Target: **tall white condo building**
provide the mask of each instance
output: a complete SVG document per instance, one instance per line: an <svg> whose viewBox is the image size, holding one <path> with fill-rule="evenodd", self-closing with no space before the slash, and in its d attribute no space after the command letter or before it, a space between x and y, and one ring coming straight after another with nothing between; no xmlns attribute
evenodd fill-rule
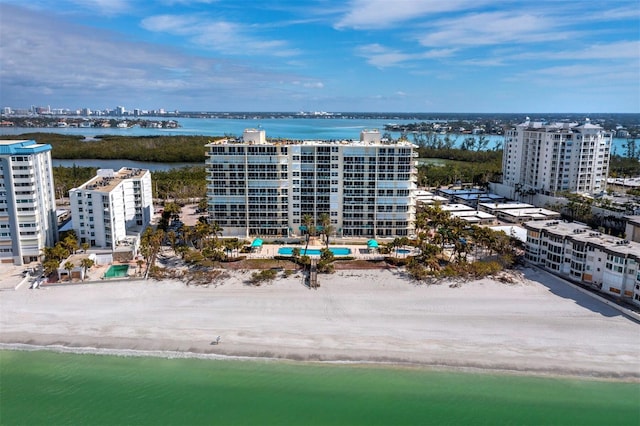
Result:
<svg viewBox="0 0 640 426"><path fill-rule="evenodd" d="M596 193L605 190L606 180L608 174L610 150L612 139L612 135L599 126L590 123L588 119L583 123L559 123L547 124L539 122L531 122L527 121L506 132L505 137L503 160L503 184L516 188L521 191L530 191L550 195L555 195L560 192Z"/></svg>
<svg viewBox="0 0 640 426"><path fill-rule="evenodd" d="M363 131L359 141L293 141L267 142L264 130L249 129L244 132L242 140L220 140L207 145L207 192L210 220L219 224L225 236L263 236L284 237L304 234L303 219L308 214L317 225L320 215L328 214L336 236L361 237L391 237L412 235L415 228L415 194L417 175L415 146L406 141L394 142L382 141L378 131Z"/></svg>
<svg viewBox="0 0 640 426"><path fill-rule="evenodd" d="M32 140L0 140L0 262L19 265L40 260L43 247L55 245L57 237L57 223L54 187L51 164L51 146L47 144L39 144Z"/></svg>

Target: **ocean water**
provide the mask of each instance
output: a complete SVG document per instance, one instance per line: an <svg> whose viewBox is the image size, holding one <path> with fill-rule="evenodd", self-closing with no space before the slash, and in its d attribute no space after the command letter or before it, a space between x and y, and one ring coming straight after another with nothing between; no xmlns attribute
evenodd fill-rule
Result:
<svg viewBox="0 0 640 426"><path fill-rule="evenodd" d="M175 129L158 129L134 127L130 128L30 128L0 128L0 135L14 135L33 132L44 132L65 134L80 135L90 138L100 135L111 134L127 136L170 135L240 136L246 128L259 128L265 130L267 137L306 140L358 140L362 129L377 129L384 133L384 125L392 123L399 124L413 123L421 120L361 119L333 118L325 119L297 118L293 119L281 118L258 118L236 119L212 118L175 118L182 127ZM625 151L622 146L626 143L626 139L615 138L612 144L612 151L620 155L625 155ZM503 143L503 136L493 135L485 135L489 139L488 148L493 149L499 143ZM456 142L458 147L468 135L450 135ZM389 132L395 139L400 136L400 132ZM144 117L151 120L168 118Z"/></svg>
<svg viewBox="0 0 640 426"><path fill-rule="evenodd" d="M237 361L190 359L173 359L64 354L49 352L0 351L0 424L56 425L75 424L196 425L201 424L242 425L411 425L487 425L506 424L529 425L640 425L640 384L592 380L436 371L423 368L312 364L266 361Z"/></svg>

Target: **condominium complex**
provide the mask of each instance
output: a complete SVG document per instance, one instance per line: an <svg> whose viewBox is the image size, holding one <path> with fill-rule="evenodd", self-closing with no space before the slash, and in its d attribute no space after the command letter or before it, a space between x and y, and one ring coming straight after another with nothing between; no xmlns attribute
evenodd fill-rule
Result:
<svg viewBox="0 0 640 426"><path fill-rule="evenodd" d="M595 288L604 293L621 298L640 306L640 243L596 232L583 224L558 221L536 221L523 224L527 230L526 259L530 262L569 279Z"/></svg>
<svg viewBox="0 0 640 426"><path fill-rule="evenodd" d="M304 234L303 218L308 214L318 226L318 219L323 213L329 216L335 235L353 237L390 237L410 235L414 232L416 175L414 145L408 142L383 142L378 131L363 131L359 141L295 141L267 142L264 130L249 129L244 132L242 140L220 140L207 145L207 193L209 208L209 219L219 224L225 236L263 236L286 237Z"/></svg>
<svg viewBox="0 0 640 426"><path fill-rule="evenodd" d="M598 193L605 190L609 164L609 158L612 135L596 125L590 123L588 118L584 124L572 123L562 123L546 124L539 122L531 122L527 121L506 132L505 137L503 160L503 183L514 188L521 193L541 193L547 195L555 195L560 192Z"/></svg>
<svg viewBox="0 0 640 426"><path fill-rule="evenodd" d="M39 144L32 140L0 140L0 168L1 172L0 189L0 262L21 265L40 260L43 247L54 245L57 239L57 224L54 187L51 164L51 145Z"/></svg>
<svg viewBox="0 0 640 426"><path fill-rule="evenodd" d="M150 222L153 208L152 197L151 175L148 170L129 168L122 168L117 171L106 169L98 170L97 176L80 186L69 191L71 206L73 227L80 243L87 243L93 248L102 248L114 251L120 247L125 249L135 247L141 234Z"/></svg>

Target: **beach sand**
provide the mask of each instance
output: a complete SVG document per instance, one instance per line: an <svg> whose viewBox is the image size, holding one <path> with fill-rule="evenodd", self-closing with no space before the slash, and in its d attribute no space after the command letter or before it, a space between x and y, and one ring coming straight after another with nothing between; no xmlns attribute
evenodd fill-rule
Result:
<svg viewBox="0 0 640 426"><path fill-rule="evenodd" d="M535 374L573 375L640 380L640 325L612 308L577 291L545 272L528 269L515 284L505 284L489 279L453 285L416 285L400 271L341 271L331 275L320 275L320 289L310 290L303 286L301 275L293 275L256 288L244 284L251 272L234 272L221 285L204 287L187 286L179 281L144 281L108 282L0 292L0 342L4 348L17 348L22 344L42 346L60 345L82 352L90 348L109 349L111 353L131 354L130 350L162 354L177 352L183 355L211 354L238 357L281 358L290 360L405 363L443 367L514 371ZM213 344L217 336L221 337L220 344Z"/></svg>

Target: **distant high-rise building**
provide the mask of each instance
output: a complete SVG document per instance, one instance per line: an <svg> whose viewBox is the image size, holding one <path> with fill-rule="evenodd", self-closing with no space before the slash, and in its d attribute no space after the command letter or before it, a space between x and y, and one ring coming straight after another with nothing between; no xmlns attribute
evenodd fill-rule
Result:
<svg viewBox="0 0 640 426"><path fill-rule="evenodd" d="M547 195L555 195L562 192L596 193L604 190L608 173L610 150L612 135L601 127L590 123L588 119L583 123L559 123L547 124L539 122L531 122L527 121L506 132L505 138L502 169L503 173L503 184L516 188L516 193L541 193Z"/></svg>
<svg viewBox="0 0 640 426"><path fill-rule="evenodd" d="M72 215L73 227L80 243L88 243L91 247L115 250L122 244L129 246L137 242L141 234L150 222L153 207L152 198L151 176L149 170L126 168L122 168L117 171L106 169L98 170L97 176L80 186L69 191Z"/></svg>
<svg viewBox="0 0 640 426"><path fill-rule="evenodd" d="M308 214L317 226L320 215L325 214L329 216L335 235L366 238L407 236L413 234L415 229L415 199L413 194L416 187L415 146L408 142L386 143L380 141L380 134L376 132L364 132L360 141L315 141L267 142L264 130L247 129L242 140L222 140L208 144L208 157L206 161L209 220L218 223L226 236L264 236L283 237L305 234L303 219Z"/></svg>
<svg viewBox="0 0 640 426"><path fill-rule="evenodd" d="M121 106L117 106L115 110L115 114L118 116L120 116L124 115L126 111L125 107Z"/></svg>
<svg viewBox="0 0 640 426"><path fill-rule="evenodd" d="M33 262L41 259L43 249L54 245L57 239L57 222L54 186L51 162L51 145L39 144L32 140L0 140L0 262L12 262L17 265Z"/></svg>

